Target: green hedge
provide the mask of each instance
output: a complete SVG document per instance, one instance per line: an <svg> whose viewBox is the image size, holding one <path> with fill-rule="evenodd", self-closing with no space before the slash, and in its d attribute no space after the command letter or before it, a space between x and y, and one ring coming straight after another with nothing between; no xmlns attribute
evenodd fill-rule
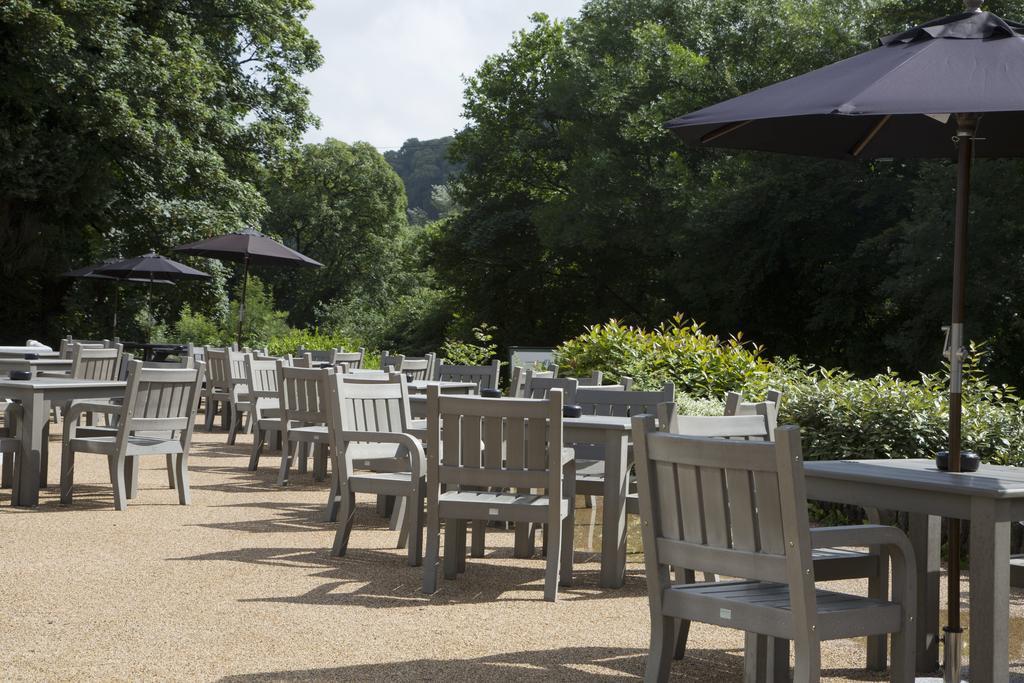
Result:
<svg viewBox="0 0 1024 683"><path fill-rule="evenodd" d="M860 379L845 371L802 364L798 359L766 359L762 347L743 341L740 335L726 339L704 333L700 324L677 317L651 331L614 322L591 327L583 334L562 344L556 351L557 362L567 375L582 376L599 369L614 380L623 375L632 376L639 388L656 388L669 379L686 398L720 400L726 391L739 390L751 399L761 399L769 387L784 392L779 422L798 424L803 432L806 457L814 459L931 457L947 445L948 371L922 375L916 380L905 380L891 373ZM1024 410L1012 387L990 385L982 369L983 352L972 347L965 369L963 433L965 447L977 451L986 462L1024 465ZM690 410L705 412L710 406Z"/></svg>

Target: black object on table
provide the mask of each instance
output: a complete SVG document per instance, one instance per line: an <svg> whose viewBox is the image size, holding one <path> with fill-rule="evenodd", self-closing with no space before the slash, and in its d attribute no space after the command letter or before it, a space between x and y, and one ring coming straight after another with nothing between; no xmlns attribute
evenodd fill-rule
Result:
<svg viewBox="0 0 1024 683"><path fill-rule="evenodd" d="M960 472L975 472L979 469L980 463L980 458L976 452L972 451L961 451ZM949 451L937 451L935 461L937 469L944 471L948 471L948 465Z"/></svg>
<svg viewBox="0 0 1024 683"><path fill-rule="evenodd" d="M567 404L563 406L563 417L568 418L577 418L582 417L582 406L574 404Z"/></svg>
<svg viewBox="0 0 1024 683"><path fill-rule="evenodd" d="M154 361L159 362L166 361L169 356L173 355L184 356L188 350L188 346L179 344L142 343L136 342L123 342L123 346L126 351L142 351L142 361Z"/></svg>
<svg viewBox="0 0 1024 683"><path fill-rule="evenodd" d="M9 375L9 379L13 380L24 381L32 379L32 374L31 370L10 370L8 374Z"/></svg>
<svg viewBox="0 0 1024 683"><path fill-rule="evenodd" d="M495 388L484 388L480 390L480 396L486 398L501 398L502 396L501 391Z"/></svg>

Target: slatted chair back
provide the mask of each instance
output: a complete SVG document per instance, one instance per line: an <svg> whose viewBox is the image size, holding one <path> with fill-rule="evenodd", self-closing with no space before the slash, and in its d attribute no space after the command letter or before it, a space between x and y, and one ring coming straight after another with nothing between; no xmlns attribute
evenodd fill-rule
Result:
<svg viewBox="0 0 1024 683"><path fill-rule="evenodd" d="M603 383L603 372L598 370L599 371L593 371L590 376L577 378L580 387L585 387L601 386Z"/></svg>
<svg viewBox="0 0 1024 683"><path fill-rule="evenodd" d="M552 378L557 376L558 365L548 364L546 370L525 369L519 366L514 366L511 371L510 378L510 384L507 392L509 397L516 398L521 398L525 397L525 388L527 373L532 372L533 377L542 378Z"/></svg>
<svg viewBox="0 0 1024 683"><path fill-rule="evenodd" d="M245 378L252 401L260 403L272 403L276 405L279 398L277 367L278 359L257 359L251 354L245 354Z"/></svg>
<svg viewBox="0 0 1024 683"><path fill-rule="evenodd" d="M334 372L333 368L314 368L288 367L281 361L276 361L277 377L282 418L288 423L294 422L312 425L328 423L329 378Z"/></svg>
<svg viewBox="0 0 1024 683"><path fill-rule="evenodd" d="M227 365L229 372L231 390L237 399L242 395L248 393L246 362L247 353L236 351L227 351Z"/></svg>
<svg viewBox="0 0 1024 683"><path fill-rule="evenodd" d="M72 365L70 376L75 379L104 380L111 381L119 379L119 371L121 367L122 346L118 344L112 348L96 347L88 347L81 344L74 344L72 355Z"/></svg>
<svg viewBox="0 0 1024 683"><path fill-rule="evenodd" d="M759 404L757 413L748 415L714 416L695 416L678 414L676 403L665 403L658 406L657 410L659 429L668 433L699 437L765 441L772 441L774 436L768 420L769 406L765 403Z"/></svg>
<svg viewBox="0 0 1024 683"><path fill-rule="evenodd" d="M409 423L410 412L406 377L400 373L392 373L383 381L378 380L368 381L358 379L354 376L338 373L330 378L330 389L335 401L332 413L336 424L342 431L363 432L403 433Z"/></svg>
<svg viewBox="0 0 1024 683"><path fill-rule="evenodd" d="M333 363L338 364L345 363L349 369L361 369L365 358L365 347L360 347L357 351L351 352L347 352L343 350L339 350L335 352Z"/></svg>
<svg viewBox="0 0 1024 683"><path fill-rule="evenodd" d="M229 354L233 352L226 348L205 347L204 356L206 360L207 375L206 379L207 385L211 391L227 393L231 391L231 367L229 363Z"/></svg>
<svg viewBox="0 0 1024 683"><path fill-rule="evenodd" d="M321 350L313 349L309 349L299 346L296 352L296 356L302 356L309 355L314 363L334 363L336 354L342 351L336 348Z"/></svg>
<svg viewBox="0 0 1024 683"><path fill-rule="evenodd" d="M584 415L603 415L625 417L646 413L655 415L659 404L674 402L674 385L668 381L660 391L642 391L610 390L594 387L580 387L577 392L575 403L581 405Z"/></svg>
<svg viewBox="0 0 1024 683"><path fill-rule="evenodd" d="M776 443L700 438L656 432L653 416L633 417L633 438L647 573L652 601L669 586L669 567L674 566L745 579L788 583L795 632L811 632L816 614L810 536L799 429L791 425L779 429Z"/></svg>
<svg viewBox="0 0 1024 683"><path fill-rule="evenodd" d="M535 399L541 399L546 398L552 389L558 389L562 391L564 401L566 405L575 404L578 387L578 380L574 378L542 377L534 376L533 371L527 370L522 398Z"/></svg>
<svg viewBox="0 0 1024 683"><path fill-rule="evenodd" d="M123 454L128 444L128 435L143 436L158 434L164 438L179 439L185 453L188 449L193 430L203 372L203 364L193 368L167 369L144 368L141 361L130 362L124 404L126 409L119 424L116 440L118 451Z"/></svg>
<svg viewBox="0 0 1024 683"><path fill-rule="evenodd" d="M162 369L166 369L191 368L195 366L194 358L190 355L183 355L175 360L151 361L143 361L143 368Z"/></svg>
<svg viewBox="0 0 1024 683"><path fill-rule="evenodd" d="M562 415L563 397L560 389L552 389L546 399L483 398L440 394L439 386L429 386L427 408L428 420L427 433L428 481L431 487L442 485L449 489L492 487L501 489L516 488L545 488L551 500L560 500L562 493L562 461L563 439Z"/></svg>
<svg viewBox="0 0 1024 683"><path fill-rule="evenodd" d="M433 354L429 354L425 357L421 358L414 358L403 356L398 356L401 360L397 370L404 374L412 381L427 380L431 378L433 374L433 368L435 359Z"/></svg>
<svg viewBox="0 0 1024 683"><path fill-rule="evenodd" d="M98 348L111 348L111 341L106 339L98 340L74 339L70 334L61 340L59 351L61 358L67 360L73 359L74 349L75 345L93 349Z"/></svg>
<svg viewBox="0 0 1024 683"><path fill-rule="evenodd" d="M724 414L728 416L735 415L748 415L765 414L768 422L770 431L774 432L778 423L778 414L781 402L782 394L776 390L767 390L765 402L747 402L739 392L728 392L726 396Z"/></svg>
<svg viewBox="0 0 1024 683"><path fill-rule="evenodd" d="M293 357L289 356L288 359L289 363L292 367L312 369L314 366L314 361L311 353L307 352Z"/></svg>
<svg viewBox="0 0 1024 683"><path fill-rule="evenodd" d="M206 347L200 346L195 346L189 342L186 354L193 359L193 368L196 363L202 362L205 363L206 361L205 353Z"/></svg>
<svg viewBox="0 0 1024 683"><path fill-rule="evenodd" d="M455 365L438 362L435 374L436 379L440 381L461 382L471 382L476 384L478 392L482 389L496 389L498 386L501 364L500 360L494 360L488 365L479 366L469 365Z"/></svg>
<svg viewBox="0 0 1024 683"><path fill-rule="evenodd" d="M380 369L384 371L398 371L401 365L401 362L404 356L400 354L393 354L387 350L381 351L380 364Z"/></svg>

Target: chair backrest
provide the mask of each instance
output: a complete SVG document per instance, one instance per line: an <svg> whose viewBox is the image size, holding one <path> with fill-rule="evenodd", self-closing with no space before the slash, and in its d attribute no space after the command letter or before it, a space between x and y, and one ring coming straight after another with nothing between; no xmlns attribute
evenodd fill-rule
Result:
<svg viewBox="0 0 1024 683"><path fill-rule="evenodd" d="M303 356L307 354L311 357L313 362L318 363L335 363L335 354L342 350L336 348L320 350L316 349L307 349L300 345L296 351L296 356Z"/></svg>
<svg viewBox="0 0 1024 683"><path fill-rule="evenodd" d="M400 373L390 373L385 381L369 381L356 379L352 376L336 373L328 381L331 397L331 415L334 425L343 431L403 433L409 423L410 412L406 377Z"/></svg>
<svg viewBox="0 0 1024 683"><path fill-rule="evenodd" d="M598 370L599 371L593 371L589 377L581 377L577 378L580 387L586 386L588 387L597 386L601 386L603 382L603 372Z"/></svg>
<svg viewBox="0 0 1024 683"><path fill-rule="evenodd" d="M143 367L147 368L160 369L191 368L195 366L194 358L190 355L182 355L176 360L150 361L143 361Z"/></svg>
<svg viewBox="0 0 1024 683"><path fill-rule="evenodd" d="M245 365L246 383L253 401L267 403L277 403L279 397L277 367L277 359L267 360L257 359L251 354L245 354Z"/></svg>
<svg viewBox="0 0 1024 683"><path fill-rule="evenodd" d="M198 399L204 368L202 364L192 368L166 369L144 368L141 361L131 361L129 368L124 404L126 411L119 424L117 439L118 449L125 449L128 435L162 434L166 438L178 438L186 450L190 442L198 404Z"/></svg>
<svg viewBox="0 0 1024 683"><path fill-rule="evenodd" d="M695 416L678 414L676 403L665 403L658 406L658 424L661 431L679 435L718 438L766 441L772 441L774 437L774 429L769 425L768 418L769 407L766 403L759 404L759 412L755 414L723 416Z"/></svg>
<svg viewBox="0 0 1024 683"><path fill-rule="evenodd" d="M405 373L407 378L413 381L422 380L430 380L433 376L434 366L436 359L436 355L429 352L426 356L418 358L410 357L402 355L393 356L389 356L389 364L385 365L382 359L381 369L387 371L399 371Z"/></svg>
<svg viewBox="0 0 1024 683"><path fill-rule="evenodd" d="M653 602L667 587L669 565L745 579L788 583L792 608L797 619L813 618L815 601L805 483L799 431L795 426L780 427L776 443L734 441L683 436L656 432L652 416L633 417L633 438L647 577Z"/></svg>
<svg viewBox="0 0 1024 683"><path fill-rule="evenodd" d="M61 359L73 359L74 345L79 345L85 348L111 348L112 345L109 339L99 340L74 339L70 334L65 337L61 339L59 351Z"/></svg>
<svg viewBox="0 0 1024 683"><path fill-rule="evenodd" d="M299 368L313 368L313 364L314 362L311 353L307 352L293 357L288 357L288 365Z"/></svg>
<svg viewBox="0 0 1024 683"><path fill-rule="evenodd" d="M510 375L510 384L507 393L509 397L516 398L520 398L524 397L526 378L528 372L532 372L534 377L544 377L549 378L557 376L558 365L548 364L546 370L539 370L525 369L519 366L513 366Z"/></svg>
<svg viewBox="0 0 1024 683"><path fill-rule="evenodd" d="M204 362L206 361L205 352L206 347L194 345L190 343L188 345L187 355L193 359L193 363Z"/></svg>
<svg viewBox="0 0 1024 683"><path fill-rule="evenodd" d="M498 384L501 364L500 360L494 360L488 365L481 366L465 365L450 365L439 361L435 374L436 379L441 381L462 382L474 382L477 386L477 390L498 388Z"/></svg>
<svg viewBox="0 0 1024 683"><path fill-rule="evenodd" d="M230 350L225 348L205 347L204 353L207 371L206 381L209 389L224 392L230 391L231 385L231 369L229 363L229 356Z"/></svg>
<svg viewBox="0 0 1024 683"><path fill-rule="evenodd" d="M345 363L351 369L361 369L365 356L365 347L360 347L356 352L348 352L341 350L335 351L333 362L336 364Z"/></svg>
<svg viewBox="0 0 1024 683"><path fill-rule="evenodd" d="M771 433L777 428L779 407L781 403L782 393L776 390L767 390L765 402L752 402L744 401L742 394L738 392L728 392L726 396L724 414L728 416L735 415L750 415L765 414Z"/></svg>
<svg viewBox="0 0 1024 683"><path fill-rule="evenodd" d="M111 381L119 379L119 372L121 365L122 346L118 344L112 348L96 347L88 347L81 344L75 344L72 348L72 360L71 377L77 379L104 380Z"/></svg>
<svg viewBox="0 0 1024 683"><path fill-rule="evenodd" d="M562 392L554 388L546 399L483 398L440 394L438 385L430 385L427 396L427 444L429 497L437 494L437 486L447 486L449 491L457 487L545 488L552 500L560 500L562 488L561 456L563 447Z"/></svg>
<svg viewBox="0 0 1024 683"><path fill-rule="evenodd" d="M558 389L562 391L564 404L568 405L575 404L578 387L578 380L574 378L542 377L538 377L531 370L527 370L522 398L535 399L542 399L547 397L552 389Z"/></svg>
<svg viewBox="0 0 1024 683"><path fill-rule="evenodd" d="M232 389L239 392L247 392L247 386L246 353L237 351L227 351L227 363L230 377L230 381Z"/></svg>
<svg viewBox="0 0 1024 683"><path fill-rule="evenodd" d="M606 415L624 417L644 413L655 414L659 404L675 402L674 385L668 381L660 391L644 391L608 390L595 387L580 387L577 392L575 402L581 406L584 415Z"/></svg>
<svg viewBox="0 0 1024 683"><path fill-rule="evenodd" d="M281 361L276 361L279 393L282 418L287 422L297 422L309 424L328 424L329 377L335 372L333 368L320 369L316 368L288 367Z"/></svg>

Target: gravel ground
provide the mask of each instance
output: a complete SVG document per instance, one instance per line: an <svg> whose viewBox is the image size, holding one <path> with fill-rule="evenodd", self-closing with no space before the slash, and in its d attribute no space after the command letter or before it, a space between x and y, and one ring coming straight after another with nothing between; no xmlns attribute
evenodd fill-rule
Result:
<svg viewBox="0 0 1024 683"><path fill-rule="evenodd" d="M191 460L192 506L181 507L167 484L162 458L143 460L139 495L124 513L113 511L105 460L98 456L78 455L75 504L61 507L56 486L42 492L37 510L11 509L9 490L0 491L0 680L447 680L519 680L632 679L642 676L649 632L642 558L634 529L625 588L607 591L598 587L600 531L593 509L577 510L576 585L561 591L557 604L543 602L543 561L511 558L511 533L489 530L487 558L468 561L468 571L430 597L420 594L421 569L406 566L404 552L393 548L397 537L375 513L370 498L361 499L348 557L335 559L329 553L335 526L319 521L327 487L307 474L294 475L287 489L274 484L279 458L267 456L256 474L246 470L250 441L243 435L232 448L220 433L197 433ZM674 665L674 681L734 681L742 678L742 638L739 632L694 624L687 659ZM887 680L862 671L864 640L827 642L823 651L823 680ZM1014 672L1024 674L1024 593L1012 593L1012 658ZM51 441L50 482L59 480L59 443ZM848 582L842 589L864 592L862 582Z"/></svg>

